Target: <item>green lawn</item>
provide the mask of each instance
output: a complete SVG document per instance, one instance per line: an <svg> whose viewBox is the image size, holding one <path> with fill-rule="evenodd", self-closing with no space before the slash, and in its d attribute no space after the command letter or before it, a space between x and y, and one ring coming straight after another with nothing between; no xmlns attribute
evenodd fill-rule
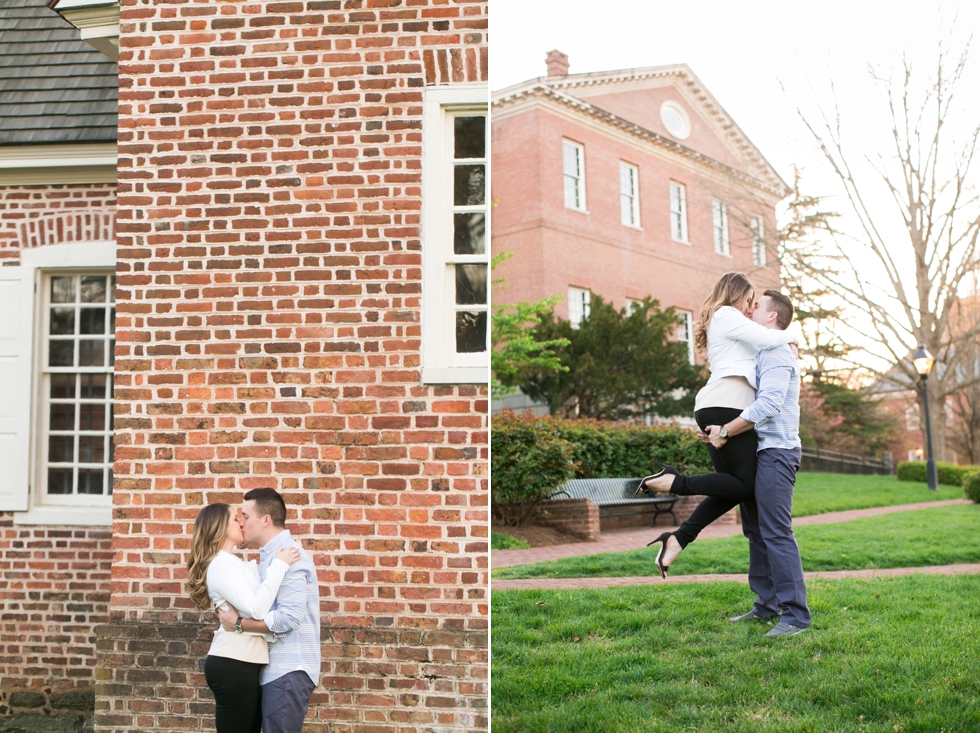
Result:
<svg viewBox="0 0 980 733"><path fill-rule="evenodd" d="M752 593L742 584L712 583L671 586L634 586L591 591L495 591L492 595L492 724L494 733L578 733L708 731L763 733L834 732L928 733L980 731L980 576L912 576L904 578L810 582L808 595L814 624L806 633L785 639L766 639L766 622L729 623L726 618L751 608Z"/></svg>
<svg viewBox="0 0 980 733"><path fill-rule="evenodd" d="M824 473L798 473L794 499L793 516L799 517L837 511L951 499L963 498L963 488L941 485L938 491L929 491L925 483L901 482L892 476L851 475Z"/></svg>
<svg viewBox="0 0 980 733"><path fill-rule="evenodd" d="M927 566L980 561L980 505L970 504L925 509L867 518L837 524L799 526L795 530L805 570L833 570ZM657 547L638 550L576 557L545 563L500 568L493 571L493 578L549 578L645 576L657 574L654 562ZM733 537L693 542L669 568L672 575L712 573L748 573L748 541L741 535ZM660 533L651 528L650 539Z"/></svg>

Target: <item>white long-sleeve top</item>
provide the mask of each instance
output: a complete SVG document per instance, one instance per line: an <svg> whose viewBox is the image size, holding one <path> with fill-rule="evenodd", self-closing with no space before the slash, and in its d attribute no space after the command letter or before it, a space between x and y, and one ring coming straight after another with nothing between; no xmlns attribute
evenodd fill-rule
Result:
<svg viewBox="0 0 980 733"><path fill-rule="evenodd" d="M210 563L206 576L209 595L217 608L229 603L245 618L262 619L270 610L289 565L278 559L273 561L267 571L265 581L261 582L255 561L246 562L235 555L221 549ZM215 632L209 655L235 659L241 661L265 664L269 663L268 642L277 638L272 634L226 632L219 626Z"/></svg>
<svg viewBox="0 0 980 733"><path fill-rule="evenodd" d="M753 388L757 388L756 377L756 357L759 350L799 341L798 328L793 324L786 330L770 329L756 323L731 306L723 306L714 313L708 328L707 357L711 374L708 385L724 377L735 376L744 377Z"/></svg>

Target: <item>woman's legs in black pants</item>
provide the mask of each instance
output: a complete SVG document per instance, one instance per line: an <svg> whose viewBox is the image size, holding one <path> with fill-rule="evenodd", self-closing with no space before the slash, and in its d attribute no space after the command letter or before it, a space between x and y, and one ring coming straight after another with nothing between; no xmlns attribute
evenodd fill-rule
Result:
<svg viewBox="0 0 980 733"><path fill-rule="evenodd" d="M259 683L261 669L265 665L209 655L205 663L205 678L214 695L216 703L216 733L260 733L262 720L261 711L261 689Z"/></svg>
<svg viewBox="0 0 980 733"><path fill-rule="evenodd" d="M695 539L704 528L741 503L754 500L757 438L755 432L751 430L730 438L720 451L709 445L708 449L715 472L696 476L679 476L674 479L671 492L680 495L706 495L704 499L674 535L683 549ZM695 419L703 431L708 425L724 425L741 414L741 410L730 408L706 408L695 412Z"/></svg>

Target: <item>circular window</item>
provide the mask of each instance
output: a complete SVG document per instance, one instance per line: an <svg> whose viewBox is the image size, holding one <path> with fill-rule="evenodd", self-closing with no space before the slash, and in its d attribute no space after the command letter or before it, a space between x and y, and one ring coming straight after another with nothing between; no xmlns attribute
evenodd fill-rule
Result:
<svg viewBox="0 0 980 733"><path fill-rule="evenodd" d="M665 101L662 105L660 111L661 120L669 134L678 139L685 139L689 136L691 131L690 124L687 114L681 106L675 102L671 101Z"/></svg>

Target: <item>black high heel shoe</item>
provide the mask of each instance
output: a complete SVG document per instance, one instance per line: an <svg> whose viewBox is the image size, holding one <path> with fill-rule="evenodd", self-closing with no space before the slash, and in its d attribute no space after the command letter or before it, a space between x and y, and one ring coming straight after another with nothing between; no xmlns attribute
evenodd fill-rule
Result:
<svg viewBox="0 0 980 733"><path fill-rule="evenodd" d="M668 540L673 536L673 532L664 532L659 537L648 543L647 547L648 547L659 542L661 546L655 559L655 563L663 579L666 579L669 566L661 565L661 559L666 549Z"/></svg>
<svg viewBox="0 0 980 733"><path fill-rule="evenodd" d="M675 475L679 475L678 471L671 465L661 463L654 460L653 463L660 466L661 470L655 474L645 477L640 481L635 494L637 495L655 493L669 493L670 490L660 491L650 489L646 486L646 482L651 479L655 479L668 474Z"/></svg>

